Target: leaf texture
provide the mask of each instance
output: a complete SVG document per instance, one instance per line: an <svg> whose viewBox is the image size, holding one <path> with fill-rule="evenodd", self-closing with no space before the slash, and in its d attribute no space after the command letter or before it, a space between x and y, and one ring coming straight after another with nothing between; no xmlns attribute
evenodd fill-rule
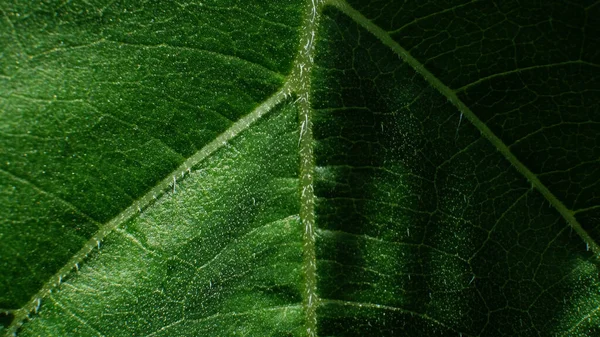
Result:
<svg viewBox="0 0 600 337"><path fill-rule="evenodd" d="M8 1L1 5L0 46L0 307L0 334L25 336L594 336L600 332L599 219L600 91L600 7L594 3L486 1L231 1L197 2L94 1L77 3Z"/></svg>

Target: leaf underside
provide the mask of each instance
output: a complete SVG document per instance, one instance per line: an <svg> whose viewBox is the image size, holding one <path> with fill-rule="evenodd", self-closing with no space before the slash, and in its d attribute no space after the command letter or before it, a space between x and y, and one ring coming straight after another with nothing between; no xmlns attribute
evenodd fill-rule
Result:
<svg viewBox="0 0 600 337"><path fill-rule="evenodd" d="M394 1L231 1L202 2L95 1L79 3L8 1L0 6L0 313L0 335L39 336L594 336L600 333L600 278L598 267L600 185L600 6L594 4L457 1L402 2Z"/></svg>

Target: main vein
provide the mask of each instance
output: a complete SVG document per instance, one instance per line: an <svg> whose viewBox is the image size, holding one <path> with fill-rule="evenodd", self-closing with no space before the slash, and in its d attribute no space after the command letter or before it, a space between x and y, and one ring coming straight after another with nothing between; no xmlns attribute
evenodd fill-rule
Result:
<svg viewBox="0 0 600 337"><path fill-rule="evenodd" d="M320 13L320 0L307 0L306 15L301 38L300 52L296 60L295 66L290 79L290 84L293 91L298 97L297 102L299 110L300 135L299 144L300 170L300 218L304 227L303 238L303 268L305 283L303 295L303 305L305 310L306 328L307 336L312 337L316 336L317 331L317 316L316 311L318 304L317 290L315 241L314 188L313 182L315 162L314 158L312 124L310 100L310 75L314 62L315 37Z"/></svg>
<svg viewBox="0 0 600 337"><path fill-rule="evenodd" d="M23 323L24 319L32 312L37 312L42 299L49 295L73 269L78 270L80 264L95 247L99 249L103 239L120 225L140 212L168 190L176 191L176 181L185 177L185 173L190 173L191 168L225 145L232 139L245 130L287 97L289 93L289 84L286 83L280 90L265 101L253 111L233 124L225 131L190 157L149 191L108 222L102 225L92 238L88 240L78 252L42 286L40 290L22 307L14 311L15 316L7 331L7 335L14 334Z"/></svg>
<svg viewBox="0 0 600 337"><path fill-rule="evenodd" d="M503 141L490 130L488 126L475 115L458 97L455 91L449 88L430 72L406 50L393 40L389 33L379 27L348 4L343 0L326 0L328 4L334 6L344 13L371 33L401 57L403 61L410 65L414 70L424 77L427 81L450 101L481 133L499 152L503 154L510 163L530 182L532 187L537 189L561 215L583 240L588 248L592 250L596 257L600 257L600 247L590 236L577 221L573 211L569 210L539 179L536 175L527 168L510 150Z"/></svg>

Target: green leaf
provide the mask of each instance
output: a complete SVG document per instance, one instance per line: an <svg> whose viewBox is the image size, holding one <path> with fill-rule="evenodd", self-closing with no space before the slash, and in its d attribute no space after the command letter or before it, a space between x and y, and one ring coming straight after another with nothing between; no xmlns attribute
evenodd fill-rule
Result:
<svg viewBox="0 0 600 337"><path fill-rule="evenodd" d="M14 0L0 4L0 333L6 336L482 336L594 336L600 333L599 221L600 217L600 8L596 3L455 1L405 2L386 0L147 2L137 1L33 2Z"/></svg>

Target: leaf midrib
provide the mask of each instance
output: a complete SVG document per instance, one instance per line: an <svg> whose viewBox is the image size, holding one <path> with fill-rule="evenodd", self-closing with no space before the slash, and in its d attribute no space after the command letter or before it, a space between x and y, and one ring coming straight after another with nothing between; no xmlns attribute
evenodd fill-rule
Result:
<svg viewBox="0 0 600 337"><path fill-rule="evenodd" d="M315 201L314 188L314 178L315 164L310 91L311 87L310 77L314 62L315 38L317 31L318 21L321 14L320 6L323 3L319 0L307 0L304 22L300 40L300 49L296 59L291 79L294 91L298 96L297 102L299 111L300 134L298 154L300 162L299 189L300 207L299 214L301 222L304 227L303 236L303 263L302 268L305 280L304 289L302 294L303 304L305 311L305 324L307 336L312 337L317 336L317 315L316 311L319 301L317 294L315 215L314 208Z"/></svg>

